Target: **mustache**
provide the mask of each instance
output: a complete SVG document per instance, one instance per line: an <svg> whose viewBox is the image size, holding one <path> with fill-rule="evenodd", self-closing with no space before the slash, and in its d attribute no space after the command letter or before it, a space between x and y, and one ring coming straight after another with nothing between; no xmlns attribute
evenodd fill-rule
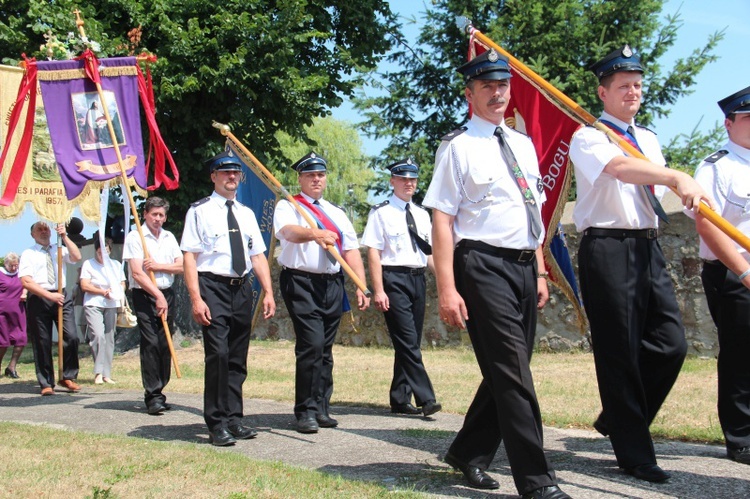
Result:
<svg viewBox="0 0 750 499"><path fill-rule="evenodd" d="M498 104L502 105L507 103L507 99L499 97L495 98L492 98L488 103L488 105L494 105Z"/></svg>

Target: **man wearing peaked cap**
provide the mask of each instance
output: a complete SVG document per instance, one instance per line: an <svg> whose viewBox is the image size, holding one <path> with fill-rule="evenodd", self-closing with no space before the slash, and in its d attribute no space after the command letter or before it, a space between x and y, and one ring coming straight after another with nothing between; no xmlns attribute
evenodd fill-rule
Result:
<svg viewBox="0 0 750 499"><path fill-rule="evenodd" d="M280 290L294 325L296 367L294 412L297 421L296 430L301 433L315 433L321 428L337 427L338 421L330 416L330 401L333 390L333 363L332 348L341 318L345 299L344 280L340 265L325 249L333 245L346 262L364 283L365 274L355 230L343 209L323 199L327 181L327 161L312 151L291 166L297 172L301 193L295 196L296 203L315 220L317 227L310 227L303 216L289 200L284 199L279 202L274 213L274 230L282 248L277 260L282 267L279 280ZM360 311L368 308L370 299L358 288L357 300Z"/></svg>
<svg viewBox="0 0 750 499"><path fill-rule="evenodd" d="M577 181L577 200L574 212L574 220L578 231L583 233L578 258L583 303L589 319L599 389L603 410L593 426L601 433L609 436L619 467L637 479L661 483L670 477L657 463L649 427L676 379L687 350L682 321L673 286L657 236L658 220L667 218L659 202L667 186L675 188L689 209L703 200L711 201L703 189L687 174L667 168L655 133L634 123L641 103L643 67L637 54L625 44L589 67L600 81L597 91L605 109L599 120L618 137L640 150L647 160L628 156L605 133L594 127L582 127L572 137L570 152Z"/></svg>
<svg viewBox="0 0 750 499"><path fill-rule="evenodd" d="M214 187L212 195L192 204L186 215L181 247L184 253L185 282L191 299L193 319L202 326L205 358L204 418L209 432L209 443L215 446L231 446L239 439L250 439L257 436L256 429L242 425L244 416L242 388L247 375L247 358L252 321L253 279L257 279L264 293L262 308L264 320L273 317L276 308L269 265L264 253L266 248L254 212L237 201L236 196L240 181L242 165L230 150L208 159L207 164Z"/></svg>
<svg viewBox="0 0 750 499"><path fill-rule="evenodd" d="M444 136L436 155L434 174L424 200L424 205L433 208L433 253L441 319L449 326L467 328L483 378L461 428L445 456L445 462L463 473L471 487L496 490L500 484L485 472L491 465L500 444L504 442L516 488L524 498L564 499L570 497L557 486L557 478L544 453L542 421L529 364L534 344L538 308L543 307L549 298L541 247L545 230L541 223L541 206L545 199L535 150L529 138L507 126L503 119L510 97L510 69L507 59L491 49L459 68L465 80L465 97L475 111L466 126Z"/></svg>
<svg viewBox="0 0 750 499"><path fill-rule="evenodd" d="M701 215L696 214L696 228L700 236L700 255L704 263L701 277L712 317L717 327L720 351L718 361L718 412L729 459L750 465L750 364L748 357L750 346L750 254ZM714 197L718 207L717 212L732 225L745 235L750 235L750 113L750 86L721 100L718 104L724 114L728 140L720 150L707 157L695 171L695 180Z"/></svg>
<svg viewBox="0 0 750 499"><path fill-rule="evenodd" d="M432 265L430 240L431 224L429 215L425 209L411 201L417 187L419 166L408 158L389 165L393 193L389 199L371 209L362 239L362 244L368 247L368 259L374 294L373 298L376 308L383 312L395 352L395 357L390 395L391 412L401 414L421 414L428 416L441 410L441 406L436 400L434 390L422 360L421 345L426 295L425 268ZM413 395L417 407L411 404Z"/></svg>

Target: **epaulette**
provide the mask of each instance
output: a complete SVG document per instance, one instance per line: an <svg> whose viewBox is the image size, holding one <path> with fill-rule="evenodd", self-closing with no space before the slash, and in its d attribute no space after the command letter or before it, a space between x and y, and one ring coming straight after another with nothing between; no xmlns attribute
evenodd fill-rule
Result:
<svg viewBox="0 0 750 499"><path fill-rule="evenodd" d="M371 211L373 211L373 212L384 206L388 205L389 204L389 200L385 200L385 201L371 207Z"/></svg>
<svg viewBox="0 0 750 499"><path fill-rule="evenodd" d="M648 131L653 134L655 135L659 135L656 132L646 127L640 125L636 125L637 128L642 129Z"/></svg>
<svg viewBox="0 0 750 499"><path fill-rule="evenodd" d="M454 139L456 137L463 133L468 129L464 126L456 129L443 136L440 141L450 141Z"/></svg>
<svg viewBox="0 0 750 499"><path fill-rule="evenodd" d="M712 163L712 164L717 162L720 159L729 153L729 151L722 149L712 154L706 158L705 157L704 162Z"/></svg>
<svg viewBox="0 0 750 499"><path fill-rule="evenodd" d="M422 210L427 211L428 211L427 208L426 208L421 205L416 203L411 203L415 206L422 209Z"/></svg>
<svg viewBox="0 0 750 499"><path fill-rule="evenodd" d="M208 196L204 198L199 200L192 203L191 202L191 207L196 207L205 203L209 201L211 198L212 197Z"/></svg>
<svg viewBox="0 0 750 499"><path fill-rule="evenodd" d="M346 213L346 211L343 207L329 201L328 202L328 203Z"/></svg>

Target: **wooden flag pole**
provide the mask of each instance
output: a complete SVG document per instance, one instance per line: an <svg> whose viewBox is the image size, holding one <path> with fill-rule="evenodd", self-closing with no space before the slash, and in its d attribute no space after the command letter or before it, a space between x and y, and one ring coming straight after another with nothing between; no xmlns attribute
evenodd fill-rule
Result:
<svg viewBox="0 0 750 499"><path fill-rule="evenodd" d="M250 161L250 165L256 172L264 177L274 185L278 192L288 200L303 217L312 229L318 226L310 215L262 163L234 136L228 126L214 121L213 126L218 129L225 136L231 140ZM338 251L334 245L329 245L326 249L337 261L359 289L367 296L372 295L365 283L360 279Z"/></svg>
<svg viewBox="0 0 750 499"><path fill-rule="evenodd" d="M64 378L64 371L63 360L64 354L63 350L64 332L63 316L64 305L65 304L58 306L57 324L58 334L58 380L62 381ZM63 289L62 281L63 273L63 254L61 245L62 243L62 238L58 232L57 239L57 260L58 266L57 278L58 286L58 293L63 294Z"/></svg>
<svg viewBox="0 0 750 499"><path fill-rule="evenodd" d="M94 81L102 106L102 110L106 120L107 125L118 162L122 181L123 191L126 192L136 226L141 242L144 254L144 259L150 258L142 228L138 215L137 209L129 185L125 165L121 155L118 142L105 99L102 87L100 83ZM175 370L176 376L181 379L181 373L167 320L166 314L162 314L161 318L168 346ZM80 11L76 10L74 12L76 19L76 25L82 37L85 37L85 32L83 27L84 23L80 16ZM153 284L156 286L156 280L153 271L149 270L148 274Z"/></svg>
<svg viewBox="0 0 750 499"><path fill-rule="evenodd" d="M474 37L508 58L511 65L549 95L555 98L561 105L565 106L571 115L584 125L591 125L606 134L608 138L630 156L649 161L642 153L589 113L578 104L521 62L473 26L470 20L464 17L458 17L456 21L459 29ZM750 239L708 206L704 200L698 206L698 212L723 232L745 249L750 252ZM672 191L679 195L674 187L669 187Z"/></svg>

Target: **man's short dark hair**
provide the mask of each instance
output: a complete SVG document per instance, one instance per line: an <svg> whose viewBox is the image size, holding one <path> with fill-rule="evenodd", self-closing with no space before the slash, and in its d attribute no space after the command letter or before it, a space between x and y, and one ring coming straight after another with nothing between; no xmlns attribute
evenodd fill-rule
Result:
<svg viewBox="0 0 750 499"><path fill-rule="evenodd" d="M731 121L731 122L735 122L736 117L736 113L732 113L728 115L727 114L726 119L727 119Z"/></svg>
<svg viewBox="0 0 750 499"><path fill-rule="evenodd" d="M144 205L144 213L147 213L156 208L164 208L165 212L168 212L170 206L168 202L162 198L155 196L148 197Z"/></svg>

